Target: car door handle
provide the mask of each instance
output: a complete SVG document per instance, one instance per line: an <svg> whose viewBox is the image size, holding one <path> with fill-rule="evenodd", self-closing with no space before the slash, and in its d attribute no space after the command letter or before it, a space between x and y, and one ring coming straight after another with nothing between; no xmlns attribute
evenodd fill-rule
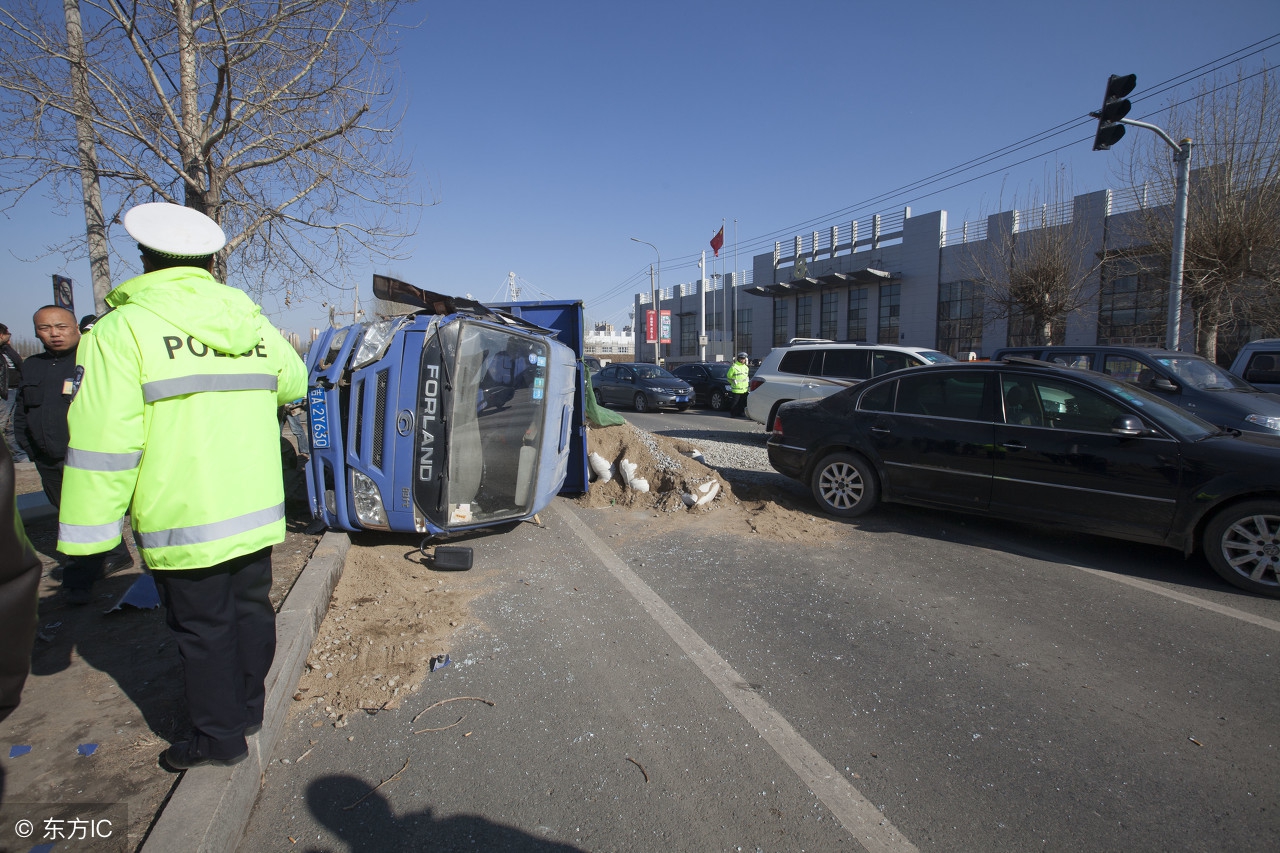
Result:
<svg viewBox="0 0 1280 853"><path fill-rule="evenodd" d="M892 431L888 428L874 426L869 429L870 432L878 434L888 434Z"/></svg>
<svg viewBox="0 0 1280 853"><path fill-rule="evenodd" d="M1009 450L1026 450L1026 445L1019 441L1011 441L1009 442L1000 443L1002 447Z"/></svg>

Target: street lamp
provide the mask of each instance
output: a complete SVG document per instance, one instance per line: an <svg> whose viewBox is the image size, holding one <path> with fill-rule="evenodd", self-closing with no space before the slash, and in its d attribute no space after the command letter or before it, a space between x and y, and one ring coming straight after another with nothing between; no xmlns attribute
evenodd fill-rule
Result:
<svg viewBox="0 0 1280 853"><path fill-rule="evenodd" d="M656 366L660 361L661 317L658 303L656 299L655 268L651 265L650 271L651 289L651 303L655 318L654 362ZM660 253L654 244L632 237L632 241L648 245L653 248L658 259L657 274L660 275L661 258Z"/></svg>

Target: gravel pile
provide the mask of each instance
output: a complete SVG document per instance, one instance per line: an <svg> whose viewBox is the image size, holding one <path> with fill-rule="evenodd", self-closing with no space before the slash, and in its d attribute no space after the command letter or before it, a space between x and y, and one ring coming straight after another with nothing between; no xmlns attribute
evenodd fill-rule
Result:
<svg viewBox="0 0 1280 853"><path fill-rule="evenodd" d="M767 435L761 427L758 431L746 432L712 429L681 431L679 437L701 451L705 463L733 482L743 482L755 484L774 484L787 479L772 468L768 460L766 447Z"/></svg>

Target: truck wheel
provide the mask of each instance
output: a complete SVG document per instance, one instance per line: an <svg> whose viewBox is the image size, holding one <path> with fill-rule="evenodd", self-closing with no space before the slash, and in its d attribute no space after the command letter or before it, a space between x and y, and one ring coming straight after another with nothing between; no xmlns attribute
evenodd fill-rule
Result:
<svg viewBox="0 0 1280 853"><path fill-rule="evenodd" d="M633 405L636 412L645 412L650 409L647 398L643 393L637 393L634 398Z"/></svg>
<svg viewBox="0 0 1280 853"><path fill-rule="evenodd" d="M1243 502L1224 509L1211 519L1205 530L1203 550L1211 566L1219 576L1236 587L1275 598L1280 596L1280 504L1272 500L1257 500Z"/></svg>

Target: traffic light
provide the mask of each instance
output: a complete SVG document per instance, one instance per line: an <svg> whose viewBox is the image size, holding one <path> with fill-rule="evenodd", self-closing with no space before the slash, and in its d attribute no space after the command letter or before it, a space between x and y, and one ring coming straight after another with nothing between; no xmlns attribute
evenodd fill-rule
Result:
<svg viewBox="0 0 1280 853"><path fill-rule="evenodd" d="M1136 75L1131 74L1123 76L1110 75L1107 85L1101 110L1089 114L1098 119L1098 125L1092 150L1107 150L1123 137L1125 130L1124 125L1119 123L1131 110L1131 102L1126 98L1136 86Z"/></svg>

